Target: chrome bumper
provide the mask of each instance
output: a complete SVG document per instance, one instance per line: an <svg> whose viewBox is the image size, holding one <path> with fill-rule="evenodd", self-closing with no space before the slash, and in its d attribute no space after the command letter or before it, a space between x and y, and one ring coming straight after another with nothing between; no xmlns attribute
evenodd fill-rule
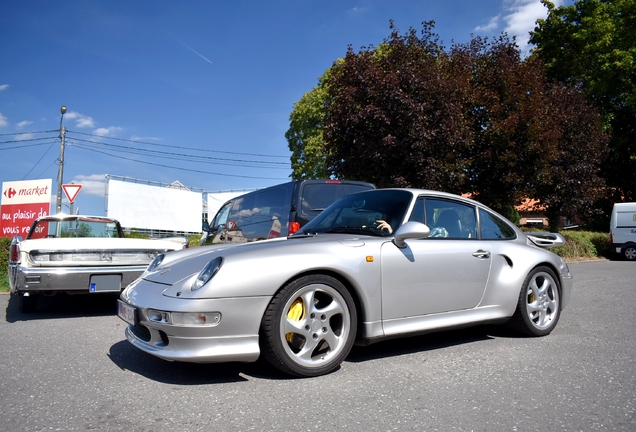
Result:
<svg viewBox="0 0 636 432"><path fill-rule="evenodd" d="M119 291L138 278L147 266L128 266L94 267L38 268L27 268L16 265L9 265L8 271L10 288L12 293L42 293L65 292L84 293L95 292L115 292ZM109 281L108 289L100 289L96 284L91 289L91 282L95 283L95 276L113 276ZM120 279L119 285L113 285L117 280L117 275Z"/></svg>

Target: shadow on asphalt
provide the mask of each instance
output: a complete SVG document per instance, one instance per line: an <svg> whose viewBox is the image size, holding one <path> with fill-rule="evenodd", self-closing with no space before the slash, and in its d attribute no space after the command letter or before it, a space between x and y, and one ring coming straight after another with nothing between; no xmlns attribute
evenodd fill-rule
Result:
<svg viewBox="0 0 636 432"><path fill-rule="evenodd" d="M152 380L168 384L190 385L217 384L248 381L246 376L272 380L285 380L294 378L276 370L265 361L261 359L254 363L211 363L205 364L178 362L171 362L155 357L136 348L125 339L111 346L108 356L111 361L120 368L145 377Z"/></svg>
<svg viewBox="0 0 636 432"><path fill-rule="evenodd" d="M170 384L191 385L217 384L247 381L249 377L271 380L288 380L301 379L283 373L274 368L266 361L261 358L256 363L224 363L202 364L165 361L139 350L125 340L112 345L108 357L120 368L159 382ZM421 352L431 351L448 347L489 340L499 337L508 338L520 337L502 326L492 326L488 325L464 329L389 340L366 346L354 346L345 362L360 363L372 360L392 357Z"/></svg>
<svg viewBox="0 0 636 432"><path fill-rule="evenodd" d="M18 310L18 300L15 295L11 295L6 308L6 321L10 323L21 321L26 321L44 319L69 318L91 316L99 316L116 315L117 311L117 300L120 294L80 294L76 295L58 294L51 296L40 296L37 301L37 307L35 311L31 313L23 313Z"/></svg>
<svg viewBox="0 0 636 432"><path fill-rule="evenodd" d="M346 361L355 363L384 358L429 351L455 346L462 345L494 339L498 337L507 338L516 338L520 336L503 325L482 325L462 329L441 331L417 336L410 336L387 340L366 346L354 346Z"/></svg>

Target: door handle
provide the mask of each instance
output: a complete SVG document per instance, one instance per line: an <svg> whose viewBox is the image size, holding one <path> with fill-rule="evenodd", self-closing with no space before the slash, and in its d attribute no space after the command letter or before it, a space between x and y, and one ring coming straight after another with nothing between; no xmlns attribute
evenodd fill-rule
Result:
<svg viewBox="0 0 636 432"><path fill-rule="evenodd" d="M472 254L473 256L477 258L484 259L490 258L491 254L490 252L486 251L480 249Z"/></svg>

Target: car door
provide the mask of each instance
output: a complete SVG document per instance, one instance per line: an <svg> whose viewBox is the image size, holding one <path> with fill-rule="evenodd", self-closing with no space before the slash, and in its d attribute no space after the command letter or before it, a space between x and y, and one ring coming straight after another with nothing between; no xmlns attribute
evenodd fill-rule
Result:
<svg viewBox="0 0 636 432"><path fill-rule="evenodd" d="M407 248L401 249L390 243L385 243L382 248L382 306L385 329L391 319L404 321L401 325L411 321L412 330L416 330L418 317L447 312L474 308L479 304L483 296L490 272L491 260L491 248L488 242L477 238L477 220L475 207L462 202L444 199L420 197L414 208L413 214L410 219L426 223L431 230L430 238L407 241Z"/></svg>

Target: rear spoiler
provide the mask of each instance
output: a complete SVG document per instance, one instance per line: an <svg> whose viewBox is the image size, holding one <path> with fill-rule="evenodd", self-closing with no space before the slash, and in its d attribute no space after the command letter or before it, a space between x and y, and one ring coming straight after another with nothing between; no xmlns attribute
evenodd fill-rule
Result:
<svg viewBox="0 0 636 432"><path fill-rule="evenodd" d="M540 232L527 232L525 234L532 243L537 246L543 248L548 248L560 246L564 245L566 242L565 238L560 234L556 233Z"/></svg>

